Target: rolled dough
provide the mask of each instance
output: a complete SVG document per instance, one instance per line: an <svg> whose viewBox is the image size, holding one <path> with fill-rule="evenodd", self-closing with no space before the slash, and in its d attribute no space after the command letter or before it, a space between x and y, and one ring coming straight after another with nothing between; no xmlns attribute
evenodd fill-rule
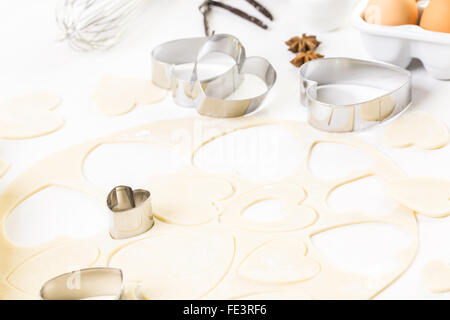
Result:
<svg viewBox="0 0 450 320"><path fill-rule="evenodd" d="M120 267L126 275L129 281L143 282L140 288L140 293L144 299L186 299L199 298L217 285L227 271L232 261L235 248L234 239L232 235L222 230L216 230L205 228L205 230L191 231L157 237L151 237L137 241L121 248L114 253L110 259L110 265Z"/></svg>
<svg viewBox="0 0 450 320"><path fill-rule="evenodd" d="M238 275L243 278L264 283L271 283L280 284L293 283L311 279L320 272L320 265L312 259L305 256L307 252L306 246L301 242L295 239L284 239L280 240L273 240L254 250L242 263L238 269Z"/></svg>
<svg viewBox="0 0 450 320"><path fill-rule="evenodd" d="M149 186L152 191L152 202L154 214L159 219L168 223L183 225L196 225L206 223L218 217L219 211L215 205L216 201L225 199L233 194L233 186L224 180L216 178L177 174L178 175L153 176ZM176 195L176 201L174 201L174 195Z"/></svg>
<svg viewBox="0 0 450 320"><path fill-rule="evenodd" d="M167 96L167 91L153 85L151 80L120 76L108 75L102 77L94 91L93 100L96 107L103 115L121 115L129 112L138 104L153 104L161 101Z"/></svg>
<svg viewBox="0 0 450 320"><path fill-rule="evenodd" d="M327 134L313 129L305 123L247 117L230 120L203 118L168 120L144 125L75 146L40 161L11 183L0 197L0 223L4 226L5 220L21 202L26 201L33 194L50 186L75 189L89 195L103 204L108 192L87 180L82 171L84 161L88 154L100 145L108 143L135 143L164 144L180 152L183 159L190 159L184 167L175 172L150 177L147 186L152 194L155 210L155 225L150 231L131 239L114 240L109 237L107 224L101 233L81 239L59 236L39 245L17 246L7 238L4 228L0 228L0 299L23 299L38 298L40 284L57 273L66 272L75 266L79 268L91 266L118 266L123 268L127 283L128 297L145 299L174 298L234 299L257 294L295 299L307 296L313 299L367 299L375 296L405 272L415 257L417 249L417 223L413 212L398 205L388 214L378 217L371 217L362 211L346 212L337 215L329 209L325 202L327 196L336 186L369 175L375 175L387 183L405 178L402 172L378 151L352 136ZM305 156L293 173L281 179L256 181L245 178L245 174L205 172L195 167L193 161L196 152L211 141L238 130L276 124L283 126L297 141ZM336 267L312 242L310 237L337 227L367 222L378 222L399 227L411 236L411 244L399 252L399 265L380 276L354 274ZM309 171L308 160L312 149L319 141L349 145L366 153L374 160L368 168L351 172L338 179L320 180ZM284 212L280 220L260 222L240 216L251 205L267 199L279 201ZM187 143L176 137L191 137Z"/></svg>

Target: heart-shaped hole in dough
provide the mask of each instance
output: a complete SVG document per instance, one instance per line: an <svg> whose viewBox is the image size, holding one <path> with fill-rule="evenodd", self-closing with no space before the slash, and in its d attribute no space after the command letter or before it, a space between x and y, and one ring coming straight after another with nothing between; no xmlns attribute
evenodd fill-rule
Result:
<svg viewBox="0 0 450 320"><path fill-rule="evenodd" d="M331 191L327 198L327 203L331 210L337 213L342 213L359 212L367 214L374 217L381 216L388 214L394 210L396 206L396 202L387 197L384 191L384 181L380 178L376 176L368 176L344 184ZM354 197L356 193L359 197Z"/></svg>
<svg viewBox="0 0 450 320"><path fill-rule="evenodd" d="M103 230L107 233L108 225L108 214L107 209L95 200L79 192L59 187L48 187L31 196L16 207L7 218L5 224L5 228L6 234L9 240L18 245L28 246L46 242L59 235L63 236L80 237L87 237Z"/></svg>
<svg viewBox="0 0 450 320"><path fill-rule="evenodd" d="M277 200L263 200L258 202L257 202L249 207L243 212L242 216L246 219L263 222L269 222L282 220L286 215L283 210L281 201Z"/></svg>
<svg viewBox="0 0 450 320"><path fill-rule="evenodd" d="M309 168L312 174L318 178L324 180L342 179L352 173L369 169L373 163L373 158L363 151L355 147L343 144L328 142L317 142L311 149L309 157Z"/></svg>
<svg viewBox="0 0 450 320"><path fill-rule="evenodd" d="M280 125L265 125L238 130L216 138L199 149L194 156L194 165L198 168L208 172L223 173L236 173L246 178L254 180L266 180L281 179L290 175L297 169L305 156L305 152L301 147L297 140L287 129Z"/></svg>
<svg viewBox="0 0 450 320"><path fill-rule="evenodd" d="M313 244L325 257L330 262L334 265L344 270L358 274L370 276L380 276L395 271L400 264L401 252L410 246L412 239L405 231L393 225L381 223L364 223L334 228L317 234L312 237Z"/></svg>

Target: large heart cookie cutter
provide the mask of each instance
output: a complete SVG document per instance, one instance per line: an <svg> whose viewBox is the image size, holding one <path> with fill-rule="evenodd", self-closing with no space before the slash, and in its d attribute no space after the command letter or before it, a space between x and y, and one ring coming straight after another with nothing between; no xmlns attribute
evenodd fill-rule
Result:
<svg viewBox="0 0 450 320"><path fill-rule="evenodd" d="M213 117L229 118L230 117L238 117L255 111L259 108L276 81L276 71L268 61L261 57L250 57L245 60L240 72L240 76L247 74L254 75L263 81L266 86L266 90L261 94L251 98L233 100L221 99L216 93L218 87L214 81L207 84L203 84L199 82L195 82L193 93L194 104L198 112L202 115Z"/></svg>
<svg viewBox="0 0 450 320"><path fill-rule="evenodd" d="M160 45L155 48L152 53L152 79L154 84L162 88L172 90L174 100L178 105L186 107L194 107L192 92L196 82L216 88L214 92L219 98L225 98L234 92L239 86L242 80L240 74L240 70L245 60L245 49L238 39L230 35L216 35L209 38L198 38L182 39L168 42ZM227 55L233 59L235 63L232 67L222 74L206 79L198 80L196 72L199 61L208 54L214 52L218 52ZM181 79L175 76L175 70L176 66L190 63L195 63L193 73L191 79L187 80Z"/></svg>
<svg viewBox="0 0 450 320"><path fill-rule="evenodd" d="M238 117L254 111L261 105L267 94L273 86L276 80L276 71L268 61L260 57L246 58L245 49L238 39L230 35L219 34L208 37L176 40L162 44L155 48L152 53L152 81L159 87L172 90L174 100L179 105L184 106L195 107L200 114L215 117ZM233 58L235 64L223 74L206 79L198 79L198 66L203 58L212 52L220 52ZM244 78L244 74L253 74L262 80L266 85L266 91L262 94L252 98L237 100L226 100L241 84ZM195 63L190 80L178 79L174 72L176 65Z"/></svg>
<svg viewBox="0 0 450 320"><path fill-rule="evenodd" d="M300 68L300 83L301 103L309 108L309 124L318 129L329 132L356 132L370 127L395 117L407 109L411 104L412 99L411 86L411 73L399 67L388 64L348 58L326 58L311 61ZM354 103L347 104L331 103L320 99L319 90L336 85L357 86L375 89L380 93L375 98L363 99Z"/></svg>

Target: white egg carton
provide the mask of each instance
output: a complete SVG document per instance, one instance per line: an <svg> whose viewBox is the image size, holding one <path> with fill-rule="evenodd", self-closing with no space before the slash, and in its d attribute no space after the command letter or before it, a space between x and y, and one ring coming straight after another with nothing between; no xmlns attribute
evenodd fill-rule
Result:
<svg viewBox="0 0 450 320"><path fill-rule="evenodd" d="M361 33L363 42L370 55L375 59L400 66L406 68L410 63L413 58L420 59L428 73L437 79L450 80L450 34L446 33L434 32L426 30L417 25L385 26L366 23L362 16L369 0L364 0L356 8L352 16L352 23ZM428 1L420 1L419 6L421 13L428 3Z"/></svg>

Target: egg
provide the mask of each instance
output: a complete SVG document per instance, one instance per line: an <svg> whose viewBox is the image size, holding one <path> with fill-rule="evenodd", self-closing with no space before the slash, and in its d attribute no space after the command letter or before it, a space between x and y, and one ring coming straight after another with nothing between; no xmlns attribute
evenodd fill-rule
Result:
<svg viewBox="0 0 450 320"><path fill-rule="evenodd" d="M419 11L416 0L370 0L364 12L363 17L366 22L373 24L385 25L392 26L412 24L418 24Z"/></svg>
<svg viewBox="0 0 450 320"><path fill-rule="evenodd" d="M431 0L430 2L423 12L422 17L420 22L420 26L424 29L437 32L450 33L450 0Z"/></svg>

